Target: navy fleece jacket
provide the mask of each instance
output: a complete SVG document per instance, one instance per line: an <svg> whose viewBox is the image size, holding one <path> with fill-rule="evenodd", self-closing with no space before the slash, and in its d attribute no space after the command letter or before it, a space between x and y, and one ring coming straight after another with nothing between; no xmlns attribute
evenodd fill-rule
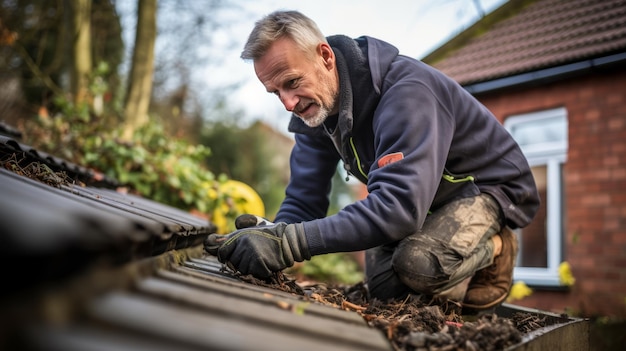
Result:
<svg viewBox="0 0 626 351"><path fill-rule="evenodd" d="M513 228L526 226L533 218L539 205L539 198L528 163L517 144L494 116L480 103L455 82L440 72L418 60L400 55L395 47L383 41L368 37L353 39L343 36L331 36L328 40L336 55L340 83L339 114L328 118L328 129L340 128L340 142L337 148L324 127L310 128L293 115L288 129L295 134L295 144L290 157L291 177L286 196L274 221L292 223L303 222L310 253L314 255L335 252L362 250L398 240L415 233L421 228L428 213L453 199L487 193L492 195L501 206L506 224ZM346 207L333 216L327 216L331 179L340 160L351 174L367 185L368 196Z"/></svg>

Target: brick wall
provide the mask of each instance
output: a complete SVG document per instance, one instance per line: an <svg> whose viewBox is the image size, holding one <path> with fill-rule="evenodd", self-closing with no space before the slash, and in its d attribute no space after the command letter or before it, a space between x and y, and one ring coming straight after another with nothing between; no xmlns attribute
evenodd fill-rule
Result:
<svg viewBox="0 0 626 351"><path fill-rule="evenodd" d="M502 122L509 115L560 107L567 108L569 128L569 149L564 171L564 190L566 212L564 256L571 266L577 283L568 291L542 291L536 288L533 295L515 304L559 312L566 310L589 316L601 315L626 317L626 69L622 68L609 72L596 72L592 75L568 79L539 87L477 96Z"/></svg>

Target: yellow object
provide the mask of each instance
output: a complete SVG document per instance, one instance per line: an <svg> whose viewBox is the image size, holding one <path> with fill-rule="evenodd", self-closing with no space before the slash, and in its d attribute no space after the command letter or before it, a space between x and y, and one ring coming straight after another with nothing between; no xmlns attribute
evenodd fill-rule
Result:
<svg viewBox="0 0 626 351"><path fill-rule="evenodd" d="M558 269L559 279L561 284L567 286L573 286L576 280L573 275L571 271L569 263L566 260L559 265Z"/></svg>
<svg viewBox="0 0 626 351"><path fill-rule="evenodd" d="M506 300L508 302L512 302L518 300L522 300L522 299L531 295L533 291L522 281L516 281L511 288L509 295Z"/></svg>
<svg viewBox="0 0 626 351"><path fill-rule="evenodd" d="M265 209L264 204L261 198L255 190L246 184L242 182L234 180L228 180L219 184L219 192L225 196L225 201L214 210L211 220L217 227L217 232L221 234L225 234L235 230L234 224L234 220L238 215L246 213L252 214L263 217L265 216Z"/></svg>

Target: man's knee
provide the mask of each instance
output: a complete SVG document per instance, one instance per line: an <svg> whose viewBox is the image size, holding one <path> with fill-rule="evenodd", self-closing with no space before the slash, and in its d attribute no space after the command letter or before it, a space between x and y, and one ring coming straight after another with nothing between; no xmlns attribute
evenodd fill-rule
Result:
<svg viewBox="0 0 626 351"><path fill-rule="evenodd" d="M370 297L385 301L389 299L402 299L411 291L399 278L397 274L393 269L391 263L394 250L393 246L382 246L367 250L365 254L366 260L366 269L365 269L367 284Z"/></svg>
<svg viewBox="0 0 626 351"><path fill-rule="evenodd" d="M398 247L392 258L392 265L400 280L406 285L418 293L431 294L437 293L447 282L450 276L446 274L438 255L430 248L419 245L408 245Z"/></svg>

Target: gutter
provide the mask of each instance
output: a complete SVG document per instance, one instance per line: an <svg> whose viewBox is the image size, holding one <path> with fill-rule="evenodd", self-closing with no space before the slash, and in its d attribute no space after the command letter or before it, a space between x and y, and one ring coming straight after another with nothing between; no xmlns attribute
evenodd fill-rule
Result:
<svg viewBox="0 0 626 351"><path fill-rule="evenodd" d="M508 88L539 84L566 78L584 73L589 72L597 68L602 68L622 63L626 63L626 52L616 54L587 60L560 66L525 73L493 80L466 85L462 87L473 95L491 92Z"/></svg>

